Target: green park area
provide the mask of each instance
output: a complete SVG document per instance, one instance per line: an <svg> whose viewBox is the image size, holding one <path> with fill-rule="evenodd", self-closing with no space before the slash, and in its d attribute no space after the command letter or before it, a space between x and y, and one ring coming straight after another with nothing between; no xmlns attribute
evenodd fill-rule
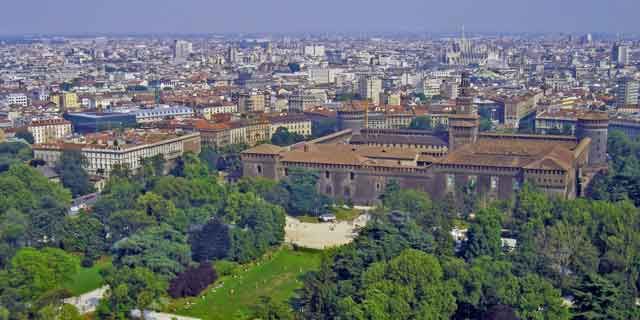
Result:
<svg viewBox="0 0 640 320"><path fill-rule="evenodd" d="M235 274L221 277L198 297L177 300L170 306L168 311L180 315L196 317L204 320L241 319L251 314L251 308L259 301L261 296L267 296L278 302L287 302L296 295L295 291L302 287L302 277L306 272L318 269L320 265L321 251L282 249L264 257L256 262L240 266Z"/></svg>
<svg viewBox="0 0 640 320"><path fill-rule="evenodd" d="M69 289L74 296L80 295L94 290L103 286L103 279L99 272L111 265L111 258L102 258L95 263L92 267L86 268L79 268L77 272L68 283L64 284L63 288Z"/></svg>

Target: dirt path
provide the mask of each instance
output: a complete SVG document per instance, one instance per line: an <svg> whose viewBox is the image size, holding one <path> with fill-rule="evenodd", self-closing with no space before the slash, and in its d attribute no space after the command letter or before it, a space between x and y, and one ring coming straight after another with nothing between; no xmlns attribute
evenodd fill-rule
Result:
<svg viewBox="0 0 640 320"><path fill-rule="evenodd" d="M350 222L322 223L305 223L287 215L285 231L286 232L285 241L303 247L317 249L323 249L343 245L352 242L357 233L357 229L366 225L370 218L369 214L364 214Z"/></svg>

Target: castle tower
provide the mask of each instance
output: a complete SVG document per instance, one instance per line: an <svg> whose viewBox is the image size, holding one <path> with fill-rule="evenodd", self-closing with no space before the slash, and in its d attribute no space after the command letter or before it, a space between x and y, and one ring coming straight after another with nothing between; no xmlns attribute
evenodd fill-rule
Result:
<svg viewBox="0 0 640 320"><path fill-rule="evenodd" d="M477 141L479 126L479 117L473 105L473 97L470 88L469 72L463 72L461 78L461 83L459 89L459 94L456 100L456 108L455 113L449 116L449 149L453 150L465 144L474 143Z"/></svg>
<svg viewBox="0 0 640 320"><path fill-rule="evenodd" d="M608 115L602 112L589 112L578 117L576 128L576 137L581 140L587 137L591 139L591 144L589 154L589 158L588 165L594 167L598 167L607 166L607 151L608 129L609 122Z"/></svg>

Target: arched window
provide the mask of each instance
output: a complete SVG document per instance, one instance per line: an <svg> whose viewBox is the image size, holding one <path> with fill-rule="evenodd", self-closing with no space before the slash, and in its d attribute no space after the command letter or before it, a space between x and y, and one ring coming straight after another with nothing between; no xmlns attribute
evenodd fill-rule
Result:
<svg viewBox="0 0 640 320"><path fill-rule="evenodd" d="M260 174L262 174L262 166L261 165L257 165L257 172Z"/></svg>

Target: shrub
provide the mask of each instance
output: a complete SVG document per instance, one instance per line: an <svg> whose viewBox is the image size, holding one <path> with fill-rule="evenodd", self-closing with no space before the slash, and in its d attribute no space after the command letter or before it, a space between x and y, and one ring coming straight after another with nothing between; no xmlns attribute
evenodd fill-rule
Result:
<svg viewBox="0 0 640 320"><path fill-rule="evenodd" d="M190 296L196 296L205 289L218 278L216 271L214 269L210 263L204 263L196 267L189 268L175 277L171 282L168 291L169 295L174 298L178 298Z"/></svg>
<svg viewBox="0 0 640 320"><path fill-rule="evenodd" d="M226 260L220 260L215 262L214 267L219 276L228 276L236 274L238 270L239 265L238 263Z"/></svg>

